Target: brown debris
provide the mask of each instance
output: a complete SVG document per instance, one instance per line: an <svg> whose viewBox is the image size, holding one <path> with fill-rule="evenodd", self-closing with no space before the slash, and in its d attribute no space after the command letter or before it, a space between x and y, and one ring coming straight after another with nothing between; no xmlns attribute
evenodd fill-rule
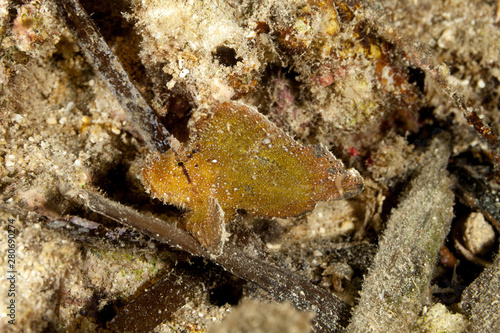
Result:
<svg viewBox="0 0 500 333"><path fill-rule="evenodd" d="M82 196L89 208L116 221L135 228L147 235L171 246L188 252L193 255L210 259L242 278L255 283L268 292L279 301L287 299L299 309L305 311L313 311L316 315L313 324L319 332L336 332L347 325L349 307L334 295L295 276L278 267L249 255L242 249L230 243L226 243L222 253L216 257L210 254L188 233L158 219L145 216L128 207L124 206L105 198L98 194L90 192L83 192Z"/></svg>
<svg viewBox="0 0 500 333"><path fill-rule="evenodd" d="M498 184L500 184L500 144L497 135L493 133L490 127L484 124L474 109L468 113L464 113L467 120L476 130L479 134L485 138L489 145L494 167L494 176ZM465 111L467 109L464 104L462 107Z"/></svg>

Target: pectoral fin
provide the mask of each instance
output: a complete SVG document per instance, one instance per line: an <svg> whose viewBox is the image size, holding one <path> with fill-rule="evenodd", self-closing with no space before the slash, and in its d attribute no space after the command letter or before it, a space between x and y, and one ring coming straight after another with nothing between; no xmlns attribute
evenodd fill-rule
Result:
<svg viewBox="0 0 500 333"><path fill-rule="evenodd" d="M209 197L207 202L203 203L203 206L197 207L184 216L185 229L189 232L200 242L202 246L212 254L217 255L221 253L224 242L225 223L224 216L224 212L220 206L217 199L213 197Z"/></svg>

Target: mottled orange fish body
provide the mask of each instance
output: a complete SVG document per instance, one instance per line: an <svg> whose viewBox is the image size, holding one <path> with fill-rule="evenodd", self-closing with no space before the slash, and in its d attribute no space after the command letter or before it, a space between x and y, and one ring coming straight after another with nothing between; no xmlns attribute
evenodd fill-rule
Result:
<svg viewBox="0 0 500 333"><path fill-rule="evenodd" d="M255 215L266 217L291 217L310 211L314 208L316 201L325 201L352 197L363 189L363 181L358 172L352 169L345 170L342 162L338 160L323 146L301 146L257 111L245 105L229 102L219 104L198 119L192 127L191 132L190 143L177 151L172 150L155 158L143 169L143 178L151 193L164 201L184 208L189 211L186 215L186 227L205 247L211 247L215 244L220 244L223 223L234 217L237 209L243 209Z"/></svg>
<svg viewBox="0 0 500 333"><path fill-rule="evenodd" d="M152 194L165 202L178 206L185 209L190 207L196 199L206 198L213 190L212 185L217 183L219 169L214 165L210 165L210 162L205 161L202 154L188 154L186 149L183 148L175 153L171 150L164 154L154 156L147 167L142 170L142 175Z"/></svg>

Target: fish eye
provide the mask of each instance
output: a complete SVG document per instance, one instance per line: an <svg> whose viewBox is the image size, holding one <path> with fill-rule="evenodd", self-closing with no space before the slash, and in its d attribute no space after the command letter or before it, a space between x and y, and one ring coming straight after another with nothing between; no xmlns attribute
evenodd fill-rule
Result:
<svg viewBox="0 0 500 333"><path fill-rule="evenodd" d="M182 161L180 161L176 164L181 167L184 166L184 162Z"/></svg>

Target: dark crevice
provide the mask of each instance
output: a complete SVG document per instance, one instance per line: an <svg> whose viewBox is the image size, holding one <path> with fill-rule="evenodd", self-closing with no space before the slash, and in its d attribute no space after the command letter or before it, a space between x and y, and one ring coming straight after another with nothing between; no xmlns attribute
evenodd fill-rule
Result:
<svg viewBox="0 0 500 333"><path fill-rule="evenodd" d="M238 57L236 57L236 51L232 48L225 46L218 46L213 54L214 59L217 59L221 65L228 67L232 67L242 60L242 58Z"/></svg>
<svg viewBox="0 0 500 333"><path fill-rule="evenodd" d="M243 288L246 282L243 280L233 275L227 275L224 280L217 284L214 288L210 290L209 296L210 303L217 306L222 306L226 304L233 305L238 304L243 295Z"/></svg>
<svg viewBox="0 0 500 333"><path fill-rule="evenodd" d="M434 115L434 108L425 107L427 108L422 108L419 112L419 117L418 122L421 126L417 133L411 133L407 137L408 142L415 145L419 147L425 147L428 143L428 142L438 134L444 131L448 131L453 125L453 119L451 115L450 118L443 121L438 120Z"/></svg>
<svg viewBox="0 0 500 333"><path fill-rule="evenodd" d="M420 68L416 68L410 67L408 69L409 76L409 80L408 78L409 83L415 83L415 84L422 93L424 93L425 87L425 74Z"/></svg>

